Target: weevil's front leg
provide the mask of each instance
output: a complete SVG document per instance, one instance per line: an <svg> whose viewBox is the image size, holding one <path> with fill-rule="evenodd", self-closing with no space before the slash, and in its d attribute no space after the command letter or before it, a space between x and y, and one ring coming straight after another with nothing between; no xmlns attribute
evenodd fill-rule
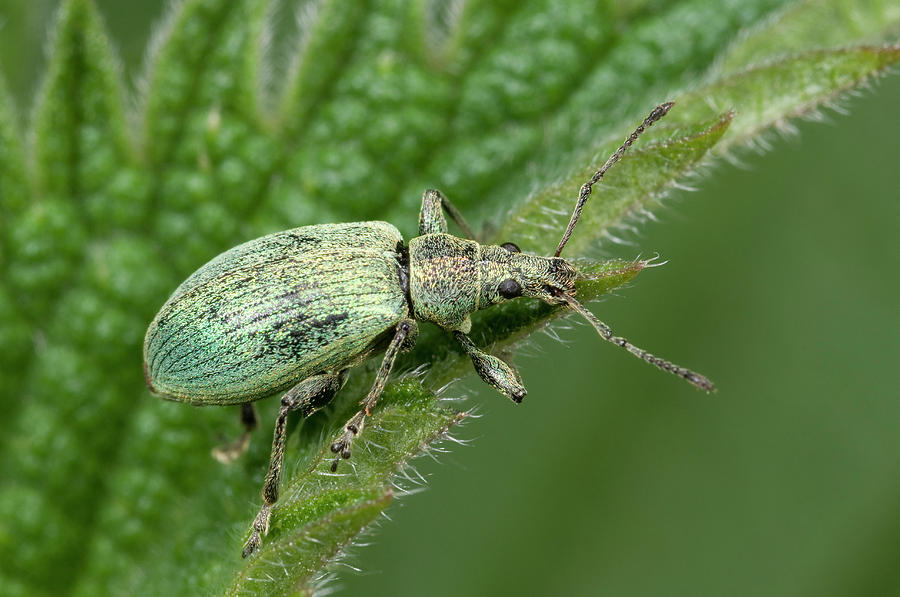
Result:
<svg viewBox="0 0 900 597"><path fill-rule="evenodd" d="M345 426L344 431L340 439L331 445L331 451L336 454L331 466L331 471L336 472L340 458L349 459L351 455L351 446L354 439L362 432L366 417L370 415L383 391L396 358L400 352L411 349L417 335L417 323L412 319L404 319L398 325L394 336L384 355L373 385L366 397L360 404L364 407L350 419Z"/></svg>
<svg viewBox="0 0 900 597"><path fill-rule="evenodd" d="M419 219L419 235L434 233L446 233L448 229L443 212L444 210L458 226L468 239L476 240L475 235L457 208L438 190L428 189L423 195Z"/></svg>
<svg viewBox="0 0 900 597"><path fill-rule="evenodd" d="M348 371L344 370L338 373L324 374L310 377L302 381L288 391L282 398L279 414L276 420L269 468L262 492L264 504L252 524L250 536L243 548L242 554L245 558L256 550L260 543L261 537L267 533L272 505L278 500L278 493L283 464L286 436L286 425L288 414L299 409L305 418L328 403L345 383Z"/></svg>
<svg viewBox="0 0 900 597"><path fill-rule="evenodd" d="M483 380L515 402L520 403L527 393L520 376L516 369L504 361L477 348L468 336L460 331L453 331L454 338L461 344L463 349L471 358L476 371Z"/></svg>
<svg viewBox="0 0 900 597"><path fill-rule="evenodd" d="M249 448L250 435L258 426L258 420L253 403L245 403L240 405L240 415L241 423L245 430L237 439L227 444L213 448L212 454L215 459L224 464L229 464L233 462Z"/></svg>

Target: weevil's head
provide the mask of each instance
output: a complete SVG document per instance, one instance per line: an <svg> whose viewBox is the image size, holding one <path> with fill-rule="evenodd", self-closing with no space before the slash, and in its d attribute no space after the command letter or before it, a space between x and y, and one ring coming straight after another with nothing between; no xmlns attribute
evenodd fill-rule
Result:
<svg viewBox="0 0 900 597"><path fill-rule="evenodd" d="M572 295L575 291L576 270L570 263L560 257L545 257L523 254L514 243L505 243L499 246L483 245L481 249L480 274L480 306L484 307L522 296L540 299L551 304L560 304L565 302L559 295Z"/></svg>

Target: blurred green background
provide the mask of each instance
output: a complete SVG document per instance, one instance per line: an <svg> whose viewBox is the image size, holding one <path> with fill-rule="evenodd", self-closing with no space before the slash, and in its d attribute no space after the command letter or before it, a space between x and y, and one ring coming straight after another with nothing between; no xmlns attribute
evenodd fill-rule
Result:
<svg viewBox="0 0 900 597"><path fill-rule="evenodd" d="M694 193L678 192L628 246L608 246L610 256L660 253L669 264L646 272L629 288L592 307L613 329L641 346L711 376L721 390L709 398L603 343L581 323L560 331L565 345L541 334L517 358L530 393L518 408L470 379L454 388L455 394L471 393L481 417L455 433L474 440L474 447L455 447L437 463L421 458L415 467L430 480L428 490L391 507L391 520L373 533L373 546L355 550L350 562L364 571L340 570L343 595L720 595L835 596L900 594L900 377L895 359L900 352L900 256L897 166L900 161L900 77L893 76L846 103L850 116L829 113L829 124L799 123L799 137L773 138L773 149L763 155L743 152L744 168L719 163ZM21 107L28 105L42 68L47 23L56 1L0 2L0 66ZM131 77L137 72L153 21L162 13L162 2L97 1ZM571 436L596 437L594 452L576 453L567 448Z"/></svg>

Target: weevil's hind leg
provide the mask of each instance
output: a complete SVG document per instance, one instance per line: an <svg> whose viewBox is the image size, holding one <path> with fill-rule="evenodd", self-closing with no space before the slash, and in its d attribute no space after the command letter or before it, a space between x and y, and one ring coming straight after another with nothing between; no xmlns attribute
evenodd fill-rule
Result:
<svg viewBox="0 0 900 597"><path fill-rule="evenodd" d="M242 556L246 558L259 546L262 536L267 533L272 505L278 501L279 484L282 472L286 437L286 424L289 413L298 409L305 418L328 403L346 382L348 369L337 373L323 374L310 377L297 384L282 397L280 410L275 425L270 463L262 492L264 504L252 524L250 536L243 548Z"/></svg>
<svg viewBox="0 0 900 597"><path fill-rule="evenodd" d="M410 349L414 345L418 330L416 321L412 319L404 319L397 325L396 332L384 355L373 385L366 397L360 404L364 407L348 421L339 440L331 444L331 451L336 454L331 466L331 471L336 472L340 458L349 459L351 455L351 448L353 440L362 432L366 417L370 415L383 391L397 356L400 352Z"/></svg>
<svg viewBox="0 0 900 597"><path fill-rule="evenodd" d="M499 391L515 402L520 403L527 393L520 376L516 369L504 361L477 348L468 336L460 331L453 331L454 338L459 342L463 349L471 358L476 371L485 382Z"/></svg>
<svg viewBox="0 0 900 597"><path fill-rule="evenodd" d="M241 423L245 430L240 436L230 443L212 449L212 454L215 459L224 464L229 464L235 461L239 457L248 449L250 440L251 434L258 426L258 420L253 403L245 403L240 405L240 415Z"/></svg>
<svg viewBox="0 0 900 597"><path fill-rule="evenodd" d="M444 233L448 231L447 223L444 217L444 210L459 227L468 239L477 240L476 236L458 209L439 190L429 189L423 194L419 220L419 235L434 233Z"/></svg>

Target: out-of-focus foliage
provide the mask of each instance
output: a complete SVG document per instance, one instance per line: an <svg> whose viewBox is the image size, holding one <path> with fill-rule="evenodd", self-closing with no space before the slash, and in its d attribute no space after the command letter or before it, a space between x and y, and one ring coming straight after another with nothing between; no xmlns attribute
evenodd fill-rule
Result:
<svg viewBox="0 0 900 597"><path fill-rule="evenodd" d="M748 0L712 6L702 1L609 3L548 1L440 3L322 1L308 4L300 34L284 33L283 16L263 0L190 0L174 5L156 35L134 103L98 10L90 0L65 0L53 25L48 62L33 109L16 108L0 82L0 383L5 417L0 420L0 583L9 594L200 594L284 594L311 589L346 543L391 503L393 482L405 463L462 416L434 399L437 389L466 370L464 360L442 335L428 331L402 368L436 364L429 376L394 381L365 435L371 449L356 451L353 468L337 477L319 475L322 452L372 379L360 370L330 410L302 423L289 444L284 499L273 512L272 533L256 557L240 562L240 545L255 508L269 450L260 432L246 458L229 467L208 458L210 448L238 430L229 409L195 409L150 398L141 379L141 342L146 323L180 280L220 250L263 233L316 222L384 218L413 234L419 197L424 187L440 187L465 211L486 220L487 234L545 254L556 244L579 184L657 102L673 98L678 104L603 181L565 255L590 256L599 240L651 210L661 194L713 153L756 139L764 130L829 102L900 60L900 47L885 42L897 32L900 16L891 3L839 1L786 4L777 0ZM561 313L526 301L478 317L473 335L479 343L505 351ZM634 277L644 262L583 262L582 267L607 275L581 284L580 296L594 298Z"/></svg>

